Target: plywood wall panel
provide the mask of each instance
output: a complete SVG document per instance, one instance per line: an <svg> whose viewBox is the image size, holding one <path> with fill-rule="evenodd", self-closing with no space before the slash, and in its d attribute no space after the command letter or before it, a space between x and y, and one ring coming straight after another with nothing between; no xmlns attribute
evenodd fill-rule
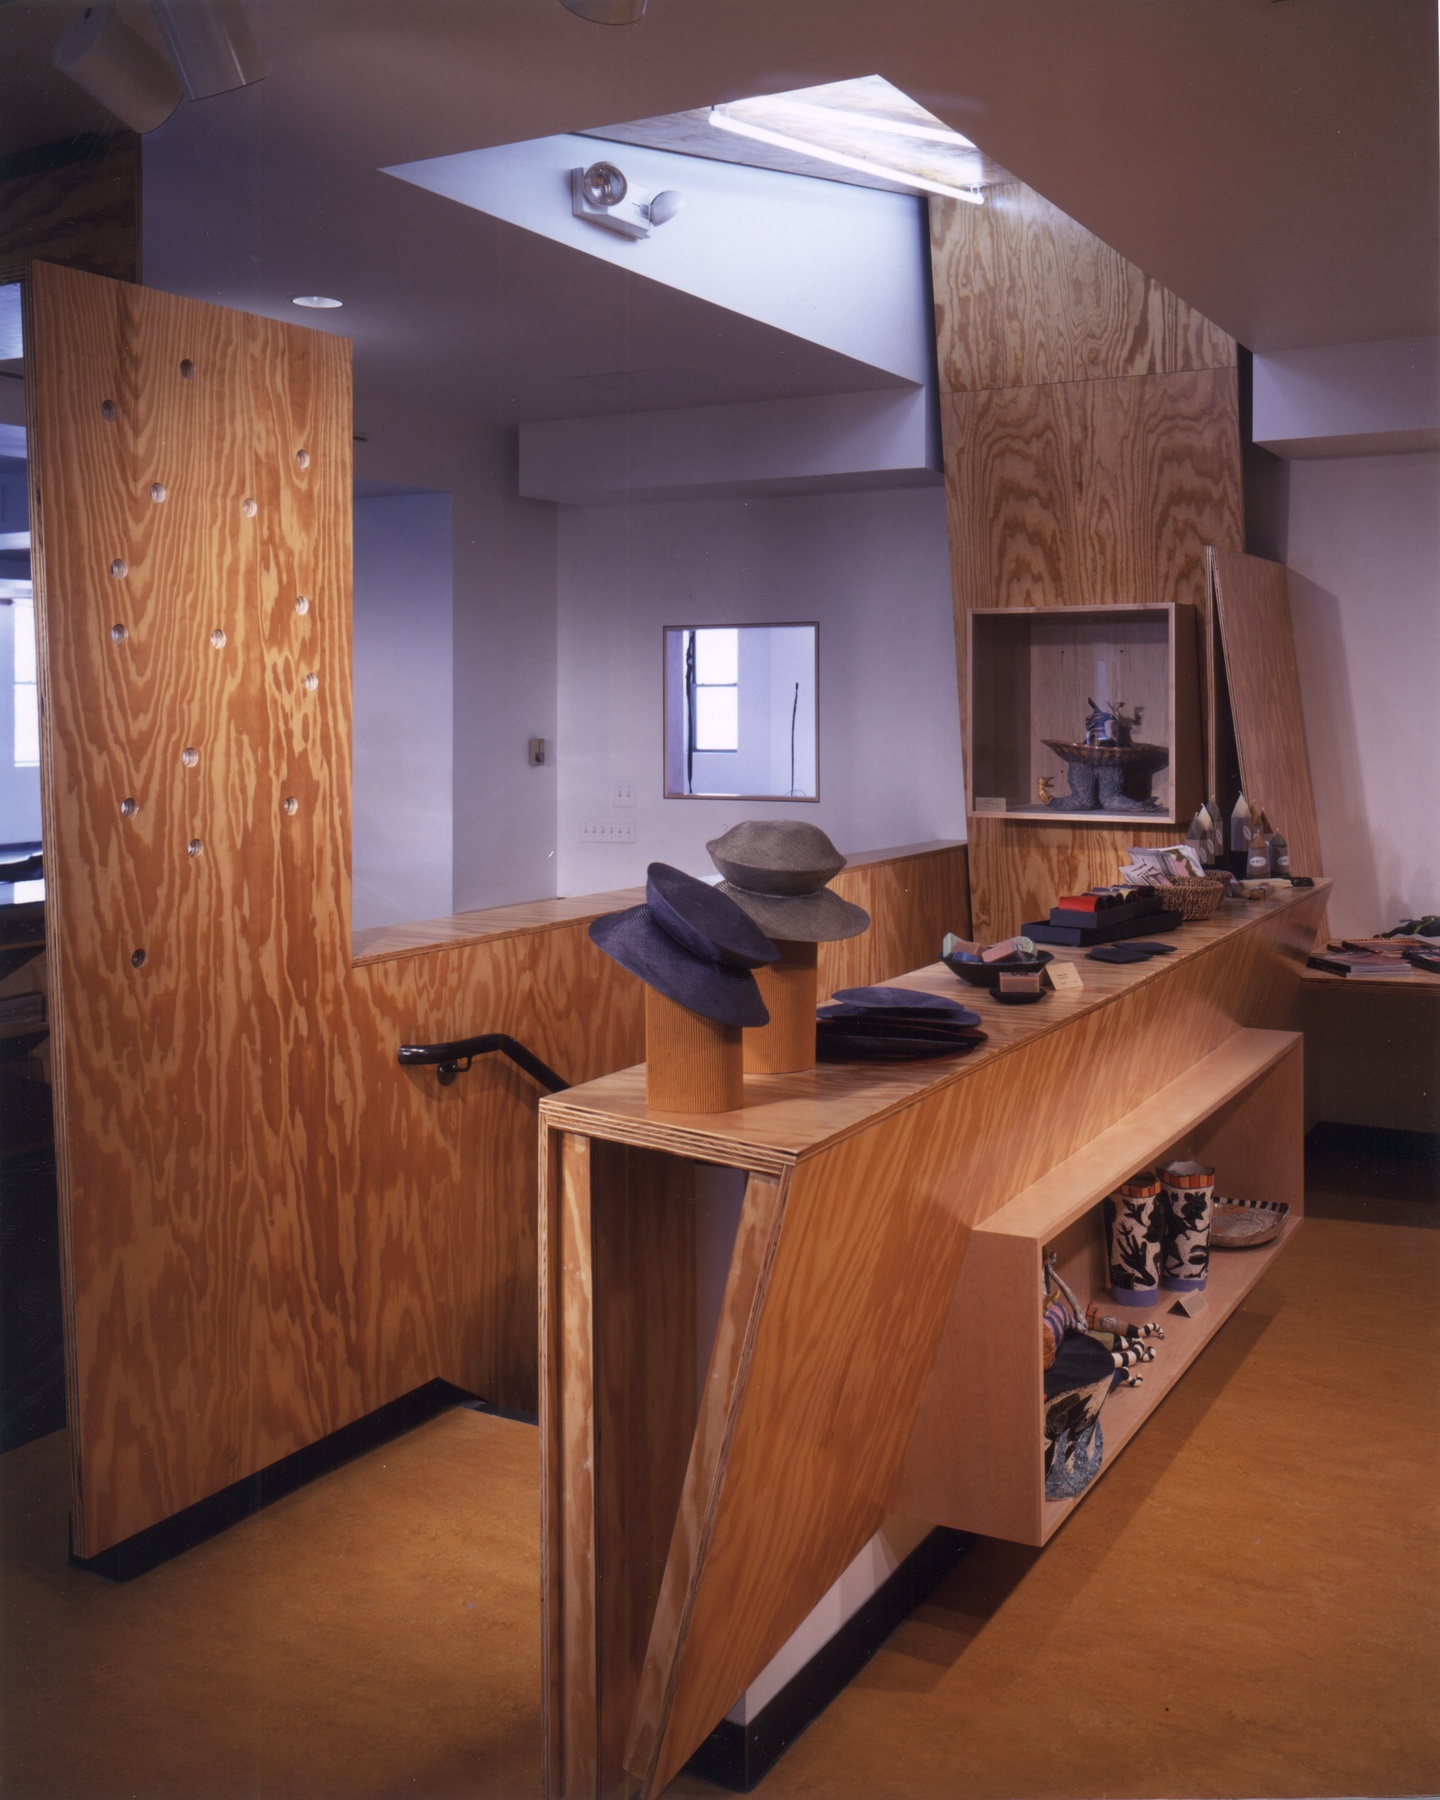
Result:
<svg viewBox="0 0 1440 1800"><path fill-rule="evenodd" d="M1242 786L1251 803L1264 808L1272 826L1283 832L1290 846L1291 866L1296 872L1319 876L1323 871L1285 568L1277 563L1217 546L1213 559L1215 594Z"/></svg>
<svg viewBox="0 0 1440 1800"><path fill-rule="evenodd" d="M984 207L940 199L929 201L941 393L1026 386L1235 366L1235 342L1033 190L1018 182L988 188Z"/></svg>
<svg viewBox="0 0 1440 1800"><path fill-rule="evenodd" d="M818 989L823 998L841 988L882 983L935 960L946 931L968 937L970 920L967 846L956 844L892 860L853 864L830 884L843 897L869 911L872 928L857 937L819 946Z"/></svg>
<svg viewBox="0 0 1440 1800"><path fill-rule="evenodd" d="M50 145L30 154L37 166L0 181L0 283L22 278L35 258L131 282L141 279L141 149L138 135L119 130L109 140Z"/></svg>
<svg viewBox="0 0 1440 1800"><path fill-rule="evenodd" d="M1206 544L1241 543L1238 405L1235 371L1216 370L1164 376L1070 383L947 396L942 405L952 565L967 607L1140 605L1171 601L1207 607Z"/></svg>
<svg viewBox="0 0 1440 1800"><path fill-rule="evenodd" d="M960 694L967 709L966 614L973 608L1181 602L1197 608L1203 643L1210 599L1204 547L1212 543L1240 548L1243 538L1236 350L1228 336L1033 191L1018 183L991 190L984 207L931 202L932 263ZM1175 830L1141 825L1000 826L972 816L969 835L973 935L993 939L1044 913L1079 874L1087 885L1110 878L1128 844L1171 842Z"/></svg>
<svg viewBox="0 0 1440 1800"><path fill-rule="evenodd" d="M395 1063L398 1046L494 1031L511 1033L575 1083L643 1060L643 986L589 943L587 922L626 896L509 909L424 938L396 932L352 962L350 923L350 413L348 345L334 337L37 264L32 284L33 497L45 728L43 778L77 1552L91 1556L439 1375L517 1411L536 1407L537 1085L502 1058L485 1058L451 1087ZM909 966L906 947L946 929L964 851L956 848L856 869L877 916L859 979Z"/></svg>
<svg viewBox="0 0 1440 1800"><path fill-rule="evenodd" d="M88 1472L77 1496L77 1548L97 1549L321 1434L331 1409L359 1399L346 1344L353 1242L338 1198L354 1181L328 1096L357 1086L342 989L348 951L349 661L349 369L346 343L36 264L33 274L34 492L41 550L36 615L42 643L47 910L57 1011L76 1451ZM310 642L281 658L270 649L272 594L294 581L297 559L335 603L308 620ZM323 1038L314 1025L322 989L336 1027ZM303 470L293 454L309 439L315 453Z"/></svg>

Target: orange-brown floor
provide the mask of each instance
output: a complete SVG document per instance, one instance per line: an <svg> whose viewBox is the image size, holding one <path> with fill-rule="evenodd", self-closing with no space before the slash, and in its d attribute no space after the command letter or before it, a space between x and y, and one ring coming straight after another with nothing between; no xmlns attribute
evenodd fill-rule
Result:
<svg viewBox="0 0 1440 1800"><path fill-rule="evenodd" d="M1435 1794L1440 1787L1440 1409L1436 1376L1440 1238L1403 1174L1365 1199L1352 1177L1311 1184L1320 1213L1043 1554L981 1542L765 1779L763 1795L831 1800L1039 1800L1043 1796L1366 1796ZM536 1433L525 1425L457 1409L123 1587L67 1567L64 1434L43 1438L0 1457L0 1647L5 1661L0 1790L7 1800L171 1800L533 1796L538 1789L539 1673ZM671 1794L712 1797L717 1790L682 1775Z"/></svg>

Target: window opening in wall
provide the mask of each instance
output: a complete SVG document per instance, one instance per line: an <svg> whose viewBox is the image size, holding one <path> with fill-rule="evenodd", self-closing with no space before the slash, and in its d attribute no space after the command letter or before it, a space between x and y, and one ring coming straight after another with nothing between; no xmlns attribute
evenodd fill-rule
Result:
<svg viewBox="0 0 1440 1800"><path fill-rule="evenodd" d="M13 643L13 767L18 768L39 768L39 728L36 645L32 594L26 593L23 599L17 595L11 602Z"/></svg>
<svg viewBox="0 0 1440 1800"><path fill-rule="evenodd" d="M665 797L709 797L818 801L817 677L818 627L812 623L726 627L668 627L665 632Z"/></svg>

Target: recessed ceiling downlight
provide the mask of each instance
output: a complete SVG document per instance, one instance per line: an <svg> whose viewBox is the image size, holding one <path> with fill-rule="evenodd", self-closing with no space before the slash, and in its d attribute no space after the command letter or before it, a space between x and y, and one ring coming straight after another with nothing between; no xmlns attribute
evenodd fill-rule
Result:
<svg viewBox="0 0 1440 1800"><path fill-rule="evenodd" d="M320 295L300 295L292 298L292 304L306 309L334 309L339 308L344 304L341 300L331 297Z"/></svg>

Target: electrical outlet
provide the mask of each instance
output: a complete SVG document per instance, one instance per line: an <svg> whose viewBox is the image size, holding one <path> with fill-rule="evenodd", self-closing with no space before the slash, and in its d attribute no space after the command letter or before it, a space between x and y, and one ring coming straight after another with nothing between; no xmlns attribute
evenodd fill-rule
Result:
<svg viewBox="0 0 1440 1800"><path fill-rule="evenodd" d="M612 795L612 805L618 808L630 808L636 806L636 791L634 781L622 781L614 784Z"/></svg>
<svg viewBox="0 0 1440 1800"><path fill-rule="evenodd" d="M580 836L582 842L607 843L634 842L636 837L634 820L593 822L582 824Z"/></svg>

